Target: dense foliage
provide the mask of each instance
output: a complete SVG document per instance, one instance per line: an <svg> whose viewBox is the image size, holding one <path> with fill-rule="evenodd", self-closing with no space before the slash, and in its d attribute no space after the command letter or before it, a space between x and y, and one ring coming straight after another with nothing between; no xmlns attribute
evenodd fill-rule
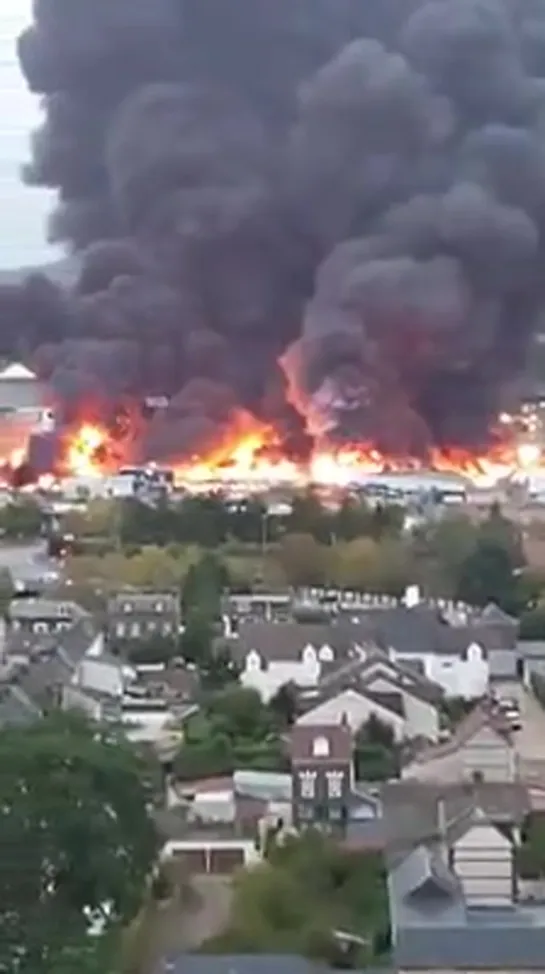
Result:
<svg viewBox="0 0 545 974"><path fill-rule="evenodd" d="M202 949L223 952L303 953L313 958L344 966L364 966L366 962L384 959L389 949L388 910L384 866L380 854L346 850L318 832L308 831L303 836L286 838L271 847L267 863L237 876L230 922L226 931ZM349 935L341 940L333 932Z"/></svg>
<svg viewBox="0 0 545 974"><path fill-rule="evenodd" d="M4 729L0 738L0 804L2 808L2 828L0 832L0 968L8 974L57 974L72 965L74 969L94 963L111 939L138 911L157 850L155 832L147 812L147 769L136 752L116 736L93 728L72 715L54 714L25 729Z"/></svg>

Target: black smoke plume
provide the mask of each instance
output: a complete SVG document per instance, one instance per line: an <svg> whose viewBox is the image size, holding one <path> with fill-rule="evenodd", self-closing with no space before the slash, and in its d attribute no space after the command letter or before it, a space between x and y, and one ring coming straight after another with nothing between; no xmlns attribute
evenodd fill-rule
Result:
<svg viewBox="0 0 545 974"><path fill-rule="evenodd" d="M545 174L545 0L49 0L34 0L34 22L19 40L20 62L31 89L44 97L46 124L35 134L27 181L58 189L58 205L51 219L51 235L82 256L81 273L74 287L63 292L39 277L0 293L3 346L35 352L35 362L67 403L90 394L109 401L166 394L171 407L148 425L145 450L158 457L190 450L215 434L238 405L276 422L293 450L304 449L303 423L285 396L288 384L277 361L291 345L298 396L310 400L333 436L371 439L391 451L423 451L432 443L474 444L485 439L506 383L521 370L544 304Z"/></svg>

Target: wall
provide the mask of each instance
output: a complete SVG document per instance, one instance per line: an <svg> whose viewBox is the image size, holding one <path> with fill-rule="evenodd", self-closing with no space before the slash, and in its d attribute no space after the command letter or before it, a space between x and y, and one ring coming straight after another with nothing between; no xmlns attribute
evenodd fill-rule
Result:
<svg viewBox="0 0 545 974"><path fill-rule="evenodd" d="M399 687L397 683L384 676L377 674L376 678L368 682L369 688L380 692L391 692L398 689L402 695L405 713L405 736L410 738L421 737L431 741L436 741L439 733L439 715L438 708L431 703L413 695L410 691Z"/></svg>
<svg viewBox="0 0 545 974"><path fill-rule="evenodd" d="M493 679L517 679L517 653L515 650L503 649L489 651L489 657L490 677Z"/></svg>
<svg viewBox="0 0 545 974"><path fill-rule="evenodd" d="M74 680L75 684L93 691L118 697L122 696L124 688L121 668L99 659L86 657L80 662L77 668Z"/></svg>
<svg viewBox="0 0 545 974"><path fill-rule="evenodd" d="M406 723L403 717L383 707L354 690L346 690L309 711L297 719L297 725L307 726L331 724L339 724L344 714L353 731L357 732L362 725L373 715L391 727L395 735L395 739L401 741L406 735Z"/></svg>
<svg viewBox="0 0 545 974"><path fill-rule="evenodd" d="M500 906L510 904L513 898L513 857L511 843L508 838L492 825L485 823L474 826L456 842L453 851L453 868L461 883L466 899L473 905L491 906L495 905Z"/></svg>

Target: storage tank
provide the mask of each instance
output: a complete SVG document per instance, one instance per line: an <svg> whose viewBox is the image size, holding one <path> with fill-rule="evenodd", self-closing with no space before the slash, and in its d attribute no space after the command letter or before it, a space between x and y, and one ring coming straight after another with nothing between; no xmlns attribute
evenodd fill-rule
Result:
<svg viewBox="0 0 545 974"><path fill-rule="evenodd" d="M52 433L54 429L54 413L48 406L48 394L47 389L30 369L19 363L14 363L0 371L0 464L7 462L17 467L27 454L31 437L38 433Z"/></svg>

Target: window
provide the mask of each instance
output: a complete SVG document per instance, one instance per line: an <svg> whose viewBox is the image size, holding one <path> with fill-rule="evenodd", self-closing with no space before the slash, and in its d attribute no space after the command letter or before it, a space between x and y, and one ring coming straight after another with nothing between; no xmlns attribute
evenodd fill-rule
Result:
<svg viewBox="0 0 545 974"><path fill-rule="evenodd" d="M327 791L329 799L338 799L342 797L344 772L340 771L329 771L326 776L327 782Z"/></svg>
<svg viewBox="0 0 545 974"><path fill-rule="evenodd" d="M124 613L128 613L132 612L132 605L130 602L127 602L123 603L123 611Z"/></svg>
<svg viewBox="0 0 545 974"><path fill-rule="evenodd" d="M120 637L124 637L126 632L126 626L124 622L119 622L116 626L116 635Z"/></svg>
<svg viewBox="0 0 545 974"><path fill-rule="evenodd" d="M169 622L165 622L163 625L162 630L164 635L167 636L171 634L172 632L172 624Z"/></svg>
<svg viewBox="0 0 545 974"><path fill-rule="evenodd" d="M164 607L164 602L160 601L159 601L155 603L155 610L157 613L161 613L164 611L165 605Z"/></svg>
<svg viewBox="0 0 545 974"><path fill-rule="evenodd" d="M300 792L301 797L305 799L312 799L315 797L316 789L316 780L317 776L316 772L307 770L299 774Z"/></svg>
<svg viewBox="0 0 545 974"><path fill-rule="evenodd" d="M139 638L140 634L140 624L136 622L132 624L131 629L131 637L134 638Z"/></svg>
<svg viewBox="0 0 545 974"><path fill-rule="evenodd" d="M330 751L330 747L328 739L323 736L314 739L312 746L312 753L313 757L325 758L329 757Z"/></svg>

